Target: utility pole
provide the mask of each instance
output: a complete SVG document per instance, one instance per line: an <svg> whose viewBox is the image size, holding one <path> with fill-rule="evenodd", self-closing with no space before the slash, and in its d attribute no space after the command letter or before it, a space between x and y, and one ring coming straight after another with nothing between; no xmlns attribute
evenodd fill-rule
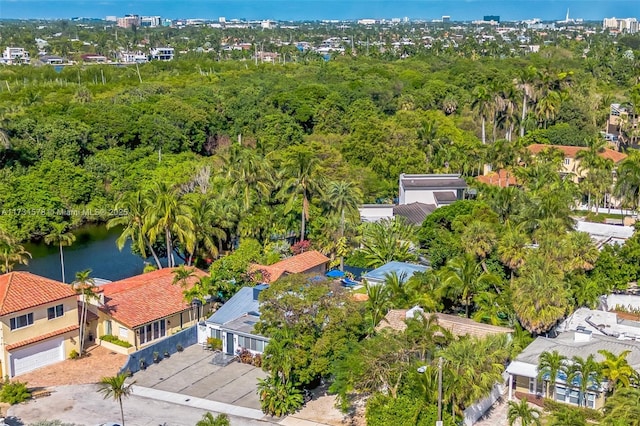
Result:
<svg viewBox="0 0 640 426"><path fill-rule="evenodd" d="M438 369L438 419L435 426L443 426L442 415L442 376L443 358L439 356Z"/></svg>

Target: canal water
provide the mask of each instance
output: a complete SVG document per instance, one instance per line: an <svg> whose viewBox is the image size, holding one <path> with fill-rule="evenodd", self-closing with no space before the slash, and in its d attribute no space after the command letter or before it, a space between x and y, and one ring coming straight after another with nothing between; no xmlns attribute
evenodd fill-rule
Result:
<svg viewBox="0 0 640 426"><path fill-rule="evenodd" d="M91 224L75 229L73 232L76 237L75 241L71 246L63 247L66 282L72 281L77 272L87 269L92 269L92 278L100 278L114 281L142 273L145 265L145 260L138 256L131 253L129 241L120 252L115 241L120 236L121 228L114 228L107 230L104 224ZM47 245L43 242L24 244L26 250L33 255L28 265L16 265L16 270L25 270L35 274L60 281L62 279L59 247L54 245Z"/></svg>

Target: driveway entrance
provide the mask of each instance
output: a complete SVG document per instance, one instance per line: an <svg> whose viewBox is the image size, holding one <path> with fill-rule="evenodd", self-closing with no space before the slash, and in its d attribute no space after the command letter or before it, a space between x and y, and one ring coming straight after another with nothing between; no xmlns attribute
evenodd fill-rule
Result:
<svg viewBox="0 0 640 426"><path fill-rule="evenodd" d="M153 364L143 371L137 372L133 378L138 386L146 387L244 407L260 410L260 403L257 393L258 378L265 378L266 374L260 368L235 362L223 367L212 364L213 353L203 349L197 345L188 347L181 353L177 353L157 364Z"/></svg>

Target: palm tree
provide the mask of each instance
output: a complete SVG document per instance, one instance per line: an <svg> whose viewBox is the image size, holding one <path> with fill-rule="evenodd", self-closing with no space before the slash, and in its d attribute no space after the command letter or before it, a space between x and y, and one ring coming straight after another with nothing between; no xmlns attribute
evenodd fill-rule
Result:
<svg viewBox="0 0 640 426"><path fill-rule="evenodd" d="M70 232L66 232L67 230L67 224L63 222L61 223L52 223L52 230L44 238L45 244L56 244L59 246L60 256L62 275L62 282L65 283L65 272L63 250L63 246L70 246L76 239L75 235Z"/></svg>
<svg viewBox="0 0 640 426"><path fill-rule="evenodd" d="M461 236L461 243L467 253L475 256L480 260L482 268L486 273L488 270L485 261L486 257L492 252L497 242L497 238L493 224L480 220L474 220L465 227Z"/></svg>
<svg viewBox="0 0 640 426"><path fill-rule="evenodd" d="M346 214L356 214L358 205L361 201L362 197L361 191L354 185L350 182L342 181L337 182L330 182L326 191L327 204L329 205L331 209L339 214L340 218L340 238L344 237ZM340 270L344 270L344 257L340 255Z"/></svg>
<svg viewBox="0 0 640 426"><path fill-rule="evenodd" d="M100 387L98 391L104 395L104 399L112 398L119 403L121 415L122 426L125 426L125 420L123 408L123 398L129 397L132 393L132 387L135 382L126 384L127 374L121 373L115 376L104 377L100 380L99 385Z"/></svg>
<svg viewBox="0 0 640 426"><path fill-rule="evenodd" d="M214 415L208 412L204 414L202 419L196 423L196 426L230 426L230 420L226 414L220 414L214 417Z"/></svg>
<svg viewBox="0 0 640 426"><path fill-rule="evenodd" d="M567 371L567 383L572 384L578 381L578 386L580 393L579 405L586 406L587 400L587 390L594 387L599 387L600 383L601 369L600 364L596 363L593 353L585 359L581 357L577 356L572 357L570 366Z"/></svg>
<svg viewBox="0 0 640 426"><path fill-rule="evenodd" d="M473 91L474 101L473 99L472 108L477 110L479 117L480 115L482 128L481 130L482 144L486 144L486 120L492 116L491 103L492 98L491 94L486 86L477 86Z"/></svg>
<svg viewBox="0 0 640 426"><path fill-rule="evenodd" d="M162 265L157 254L148 238L146 231L146 226L145 213L150 203L150 199L147 193L140 191L126 193L124 197L115 204L116 209L125 211L129 214L114 217L107 222L107 229L119 226L123 226L122 233L116 241L119 250L122 250L127 240L130 239L133 245L143 258L147 258L147 253L150 253L153 257L157 267L161 269Z"/></svg>
<svg viewBox="0 0 640 426"><path fill-rule="evenodd" d="M511 280L513 280L515 272L523 266L526 258L527 251L527 247L530 243L528 236L522 230L520 226L514 226L509 220L505 226L504 231L499 241L498 248L498 255L502 263L510 270Z"/></svg>
<svg viewBox="0 0 640 426"><path fill-rule="evenodd" d="M289 195L289 199L287 203L287 210L291 210L298 197L302 197L301 222L301 226L300 241L305 240L306 228L306 222L309 217L309 200L312 193L316 192L320 192L320 187L315 177L315 172L320 162L316 155L307 148L295 148L285 161L282 167L282 178L285 179L282 192Z"/></svg>
<svg viewBox="0 0 640 426"><path fill-rule="evenodd" d="M613 396L607 399L604 408L604 417L601 424L604 426L640 426L640 389L634 388L621 388L614 392Z"/></svg>
<svg viewBox="0 0 640 426"><path fill-rule="evenodd" d="M19 242L19 241L7 233L0 229L0 273L7 273L13 270L14 264L18 264L27 265L31 255Z"/></svg>
<svg viewBox="0 0 640 426"><path fill-rule="evenodd" d="M214 224L218 221L216 214L217 212L213 200L202 197L197 197L187 204L187 208L188 214L193 224L192 228L194 245L192 253L190 251L187 261L187 265L192 265L195 256L198 256L198 251L202 246L204 256L213 259L217 258L219 253L217 241L223 240L226 236L225 232Z"/></svg>
<svg viewBox="0 0 640 426"><path fill-rule="evenodd" d="M608 389L611 392L620 388L626 388L631 386L631 381L635 374L635 372L626 359L631 352L630 350L626 350L617 355L605 350L600 350L598 351L605 359L601 363L601 374L608 382Z"/></svg>
<svg viewBox="0 0 640 426"><path fill-rule="evenodd" d="M508 408L507 417L509 426L513 426L519 421L520 426L530 426L534 425L539 426L541 425L541 413L538 409L531 407L526 399L523 399L518 402L510 401L508 403Z"/></svg>
<svg viewBox="0 0 640 426"><path fill-rule="evenodd" d="M150 197L154 200L153 204L148 205L145 214L148 237L151 244L155 243L159 235L164 236L167 251L168 267L175 267L174 248L174 237L184 244L186 251L193 252L195 245L193 234L193 223L189 216L185 205L180 202L177 191L173 188L168 187L165 183L156 183L151 190Z"/></svg>
<svg viewBox="0 0 640 426"><path fill-rule="evenodd" d="M442 271L442 280L446 293L454 300L459 299L464 307L466 317L469 319L471 314L470 309L475 295L492 285L497 287L501 281L496 275L482 270L481 264L477 262L473 255L467 254L450 260Z"/></svg>
<svg viewBox="0 0 640 426"><path fill-rule="evenodd" d="M544 351L539 357L538 370L538 380L544 379L546 382L546 397L554 399L555 393L555 388L558 375L561 372L566 373L566 357L558 353L555 349L553 352ZM550 392L550 385L553 384L553 396Z"/></svg>
<svg viewBox="0 0 640 426"><path fill-rule="evenodd" d="M534 86L538 73L538 72L533 66L529 66L520 73L518 81L518 88L522 90L523 94L522 111L520 123L520 138L524 137L525 131L525 125L527 114L527 108L530 101L535 99L535 86Z"/></svg>
<svg viewBox="0 0 640 426"><path fill-rule="evenodd" d="M371 316L371 333L386 314L391 305L391 296L387 286L380 284L370 284L365 281L365 287L368 298L366 302L366 306Z"/></svg>
<svg viewBox="0 0 640 426"><path fill-rule="evenodd" d="M543 333L552 328L565 314L569 307L569 294L560 272L554 269L548 261L538 256L529 256L526 264L519 276L511 283L513 307L522 326L532 333Z"/></svg>
<svg viewBox="0 0 640 426"><path fill-rule="evenodd" d="M225 159L225 168L227 171L227 177L233 182L231 192L240 196L244 212L249 211L256 201L260 201L260 197L265 197L269 195L273 186L273 172L269 163L266 159L259 156L252 150L242 148L238 145L234 145L230 148L228 156Z"/></svg>
<svg viewBox="0 0 640 426"><path fill-rule="evenodd" d="M90 277L91 269L87 269L82 271L76 272L75 281L72 285L77 294L79 294L82 298L82 305L79 336L80 342L80 353L82 354L84 349L85 335L88 305L89 301L96 298L96 291L94 278Z"/></svg>
<svg viewBox="0 0 640 426"><path fill-rule="evenodd" d="M628 205L633 206L636 210L640 209L640 163L638 155L633 155L626 158L619 166L617 172L617 180L614 190L617 196L624 200Z"/></svg>
<svg viewBox="0 0 640 426"><path fill-rule="evenodd" d="M377 222L365 224L361 243L363 252L367 261L367 266L372 267L378 267L389 262L394 260L401 261L414 260L416 256L413 250L416 237L416 227L410 224L402 217L397 216L392 219L384 219Z"/></svg>

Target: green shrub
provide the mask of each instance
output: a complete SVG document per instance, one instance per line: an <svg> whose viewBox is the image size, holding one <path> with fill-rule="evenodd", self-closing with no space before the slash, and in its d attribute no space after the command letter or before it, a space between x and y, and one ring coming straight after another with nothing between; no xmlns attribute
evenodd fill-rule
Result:
<svg viewBox="0 0 640 426"><path fill-rule="evenodd" d="M27 388L26 383L18 382L13 382L5 381L5 382L0 391L0 402L7 403L13 405L23 402L31 397L31 394Z"/></svg>
<svg viewBox="0 0 640 426"><path fill-rule="evenodd" d="M222 350L222 340L217 338L216 338L211 337L207 338L207 344L210 349L215 350Z"/></svg>
<svg viewBox="0 0 640 426"><path fill-rule="evenodd" d="M69 359L75 360L75 359L79 358L79 352L78 354L77 350L73 349L69 354Z"/></svg>
<svg viewBox="0 0 640 426"><path fill-rule="evenodd" d="M127 348L130 348L132 345L128 342L122 340L115 336L111 335L105 335L101 337L101 340L112 343L119 346Z"/></svg>
<svg viewBox="0 0 640 426"><path fill-rule="evenodd" d="M437 418L437 408L434 404L428 405L418 403L415 399L409 396L402 395L395 398L379 393L377 393L367 400L366 409L366 421L367 425L376 426L396 425L401 426L430 426L434 425ZM447 410L443 410L443 424L446 426L451 426L455 424Z"/></svg>
<svg viewBox="0 0 640 426"><path fill-rule="evenodd" d="M28 426L76 426L76 424L74 423L64 423L59 420L42 420L35 423L28 424L30 425Z"/></svg>
<svg viewBox="0 0 640 426"><path fill-rule="evenodd" d="M602 414L600 411L589 408L583 407L570 406L566 404L552 400L552 399L545 398L543 402L543 408L547 411L555 413L568 410L573 411L579 412L583 415L585 419L593 421L598 421L602 419Z"/></svg>

